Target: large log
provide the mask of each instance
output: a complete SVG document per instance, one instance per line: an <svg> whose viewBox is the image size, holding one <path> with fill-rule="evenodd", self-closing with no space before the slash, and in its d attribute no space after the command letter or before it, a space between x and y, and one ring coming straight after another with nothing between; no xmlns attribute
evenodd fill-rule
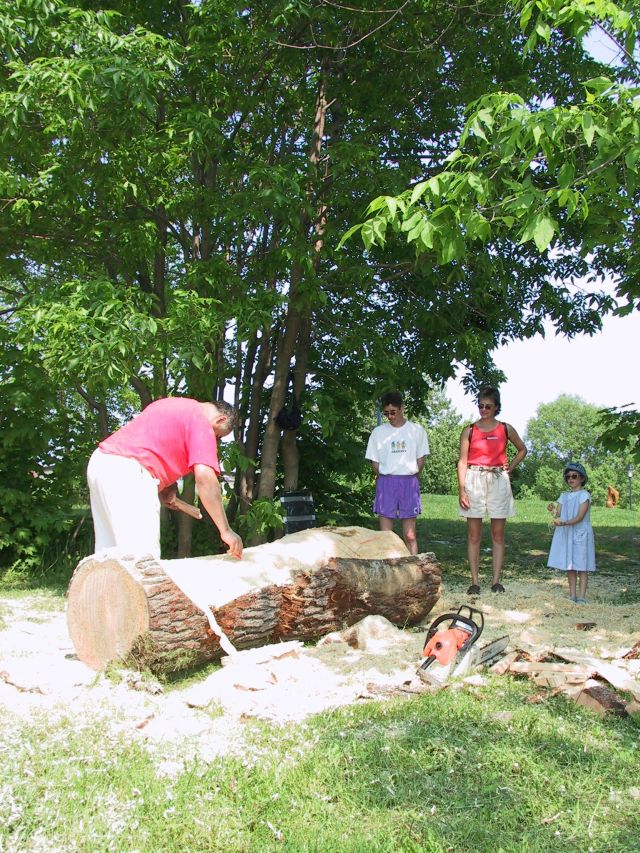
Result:
<svg viewBox="0 0 640 853"><path fill-rule="evenodd" d="M79 658L98 671L114 660L128 660L156 671L174 671L222 657L221 639L211 630L209 613L237 649L253 648L282 640L314 640L331 631L341 630L370 614L380 614L399 626L418 624L430 611L440 596L441 570L433 554L410 556L402 540L393 533L351 528L316 528L289 535L273 543L246 549L241 561L225 556L163 561L150 557L88 557L78 565L68 589L68 628Z"/></svg>

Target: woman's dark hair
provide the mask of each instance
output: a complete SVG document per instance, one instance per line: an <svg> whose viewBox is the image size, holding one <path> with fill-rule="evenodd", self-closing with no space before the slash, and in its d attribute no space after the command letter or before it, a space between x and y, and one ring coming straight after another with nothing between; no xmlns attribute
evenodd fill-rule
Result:
<svg viewBox="0 0 640 853"><path fill-rule="evenodd" d="M477 401L479 402L483 399L490 399L496 407L496 415L500 413L501 407L500 392L495 388L489 385L480 387L478 394Z"/></svg>

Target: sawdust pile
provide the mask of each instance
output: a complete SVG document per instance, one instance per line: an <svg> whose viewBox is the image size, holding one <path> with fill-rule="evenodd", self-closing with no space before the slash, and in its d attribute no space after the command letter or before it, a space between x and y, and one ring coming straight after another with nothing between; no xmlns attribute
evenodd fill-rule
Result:
<svg viewBox="0 0 640 853"><path fill-rule="evenodd" d="M9 599L1 602L5 627L0 633L0 702L8 713L26 718L45 710L51 720L73 716L110 720L111 725L156 747L163 743L188 744L204 758L241 748L243 721L255 716L282 723L345 705L379 698L388 690L413 680L428 625L436 616L469 602L463 584L448 588L422 630L401 631L375 616L368 632L360 638L344 635L353 645L339 637L311 648L285 642L260 661L260 650L245 652L195 686L169 692L123 672L119 683L94 672L76 659L67 631L64 614L44 610L42 599ZM554 575L536 580L509 581L505 594L493 594L487 589L472 603L484 612L486 625L479 645L508 633L510 648L539 653L566 647L605 660L619 658L640 640L640 607L616 603L623 591L609 579L596 576L591 583L589 604L579 606L568 600L565 577ZM628 660L627 669L636 680L640 674L640 660Z"/></svg>

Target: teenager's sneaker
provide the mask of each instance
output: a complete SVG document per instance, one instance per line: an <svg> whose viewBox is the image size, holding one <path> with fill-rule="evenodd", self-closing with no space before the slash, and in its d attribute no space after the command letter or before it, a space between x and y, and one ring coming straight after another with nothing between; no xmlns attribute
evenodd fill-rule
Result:
<svg viewBox="0 0 640 853"><path fill-rule="evenodd" d="M500 582L493 584L491 587L491 591L495 593L501 593L505 592L505 588Z"/></svg>
<svg viewBox="0 0 640 853"><path fill-rule="evenodd" d="M473 584L472 583L467 590L467 595L471 596L480 594L480 589L479 585Z"/></svg>

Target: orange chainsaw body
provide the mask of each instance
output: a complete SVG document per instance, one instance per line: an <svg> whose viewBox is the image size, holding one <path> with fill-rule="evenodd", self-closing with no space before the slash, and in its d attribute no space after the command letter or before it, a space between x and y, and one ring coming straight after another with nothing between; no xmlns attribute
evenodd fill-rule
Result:
<svg viewBox="0 0 640 853"><path fill-rule="evenodd" d="M426 658L433 657L442 665L446 665L451 662L467 640L469 639L471 632L460 628L455 627L438 632L431 637L423 649L422 656Z"/></svg>

